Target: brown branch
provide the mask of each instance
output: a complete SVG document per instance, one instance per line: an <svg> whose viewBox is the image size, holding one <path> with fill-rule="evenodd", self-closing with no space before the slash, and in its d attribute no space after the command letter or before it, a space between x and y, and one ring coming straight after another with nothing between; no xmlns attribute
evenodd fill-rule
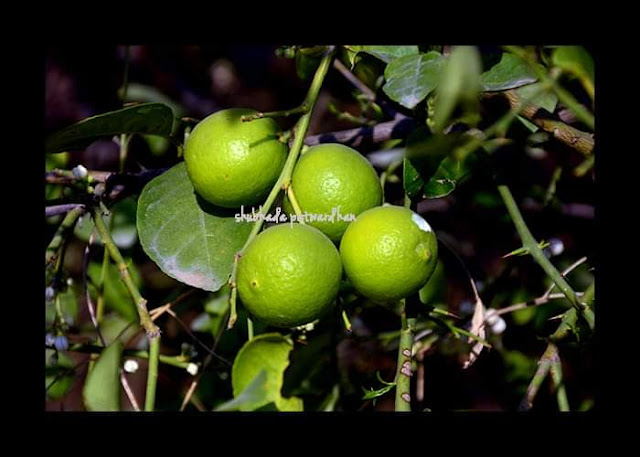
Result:
<svg viewBox="0 0 640 457"><path fill-rule="evenodd" d="M553 117L551 113L534 104L526 103L519 114L524 117L543 130L551 134L558 140L587 156L592 153L594 146L594 135L577 129ZM508 90L499 92L486 92L482 95L486 97L501 96L506 98L511 108L517 107L522 103L522 99L515 90Z"/></svg>

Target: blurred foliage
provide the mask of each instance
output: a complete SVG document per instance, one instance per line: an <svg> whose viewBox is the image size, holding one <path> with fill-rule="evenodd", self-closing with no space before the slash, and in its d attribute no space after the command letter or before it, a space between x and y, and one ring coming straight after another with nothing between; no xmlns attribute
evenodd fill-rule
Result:
<svg viewBox="0 0 640 457"><path fill-rule="evenodd" d="M555 117L565 107L553 91L543 89L531 67L520 58L497 47L393 46L351 46L340 47L338 56L343 64L377 96L371 102L336 71L330 72L310 130L311 135L354 127L327 107L336 106L373 123L391 121L399 112L413 119L415 126L410 136L377 144L365 142L358 149L364 154L400 150L400 166L389 172L385 187L386 202L403 205L405 193L439 235L441 257L435 272L420 292L421 307L416 330L424 357L420 363L425 373L423 401L415 401L414 410L516 409L544 351L544 339L558 326L555 318L570 306L564 299L502 315L505 331L486 335L490 346L467 371L460 368L470 344L466 339L474 306L468 275L472 276L487 309L497 309L538 298L552 284L528 255L502 257L522 246L495 186L496 177L508 183L531 230L538 240L562 239L564 249L550 258L560 271L585 255L589 260L567 276L575 291L583 291L593 282L594 218L574 216L570 205L594 205L595 189L592 173L577 177L570 172L585 158L519 115L490 142L460 158L455 151L469 145L477 131L489 128L509 110L507 104L485 94L511 89ZM51 46L46 54L46 132L52 154L45 154L45 170L70 170L80 163L89 170L119 171L120 150L116 133L132 133L124 166L127 173L174 166L181 161L179 144L196 120L225 107L249 106L262 111L284 110L300 103L319 60L320 46L286 47L237 45L217 46L162 46L100 47L87 59L79 47ZM355 295L345 281L337 311L309 328L284 332L253 321L255 339L276 331L283 333L280 350L259 352L239 388L231 373L249 332L246 312L240 304L234 329L225 329L229 308L228 286L179 298L187 287L166 275L146 254L137 235L138 194L110 205L106 222L129 267L134 281L153 308L178 301L155 322L162 328L162 355L182 354L199 367L199 384L186 410L299 409L303 403L305 411L392 410L397 343L400 320L397 308L381 308ZM94 365L82 389L73 388L84 382L82 370L74 369L76 344L96 343L95 330L87 312L82 268L84 249L94 228L91 219L83 216L66 247L63 280L45 306L46 327L52 338L64 334L69 340L69 351L47 346L45 373L49 408L121 408L118 375L123 349L147 349L137 326L137 313L112 261L103 273L103 247L97 235L90 249L87 276L90 296L95 305L98 287L104 274L104 315L99 327L109 347ZM584 47L529 47L539 69L562 71L559 81L583 105L592 106L595 61ZM561 346L566 385L573 410L594 408L595 369L587 332ZM157 409L178 409L195 376L187 371L162 363L158 383ZM76 190L48 183L43 191L48 204L76 200ZM127 374L137 398L144 398L145 369ZM139 124L135 114L146 107L157 108L153 125ZM540 391L538 408L553 411L557 408L551 391ZM46 220L46 234L50 240L62 219L58 216ZM129 59L126 101L122 84L126 55ZM279 354L277 363L262 371L258 365ZM283 129L291 128L293 119L278 119ZM342 309L351 323L351 333L344 328Z"/></svg>

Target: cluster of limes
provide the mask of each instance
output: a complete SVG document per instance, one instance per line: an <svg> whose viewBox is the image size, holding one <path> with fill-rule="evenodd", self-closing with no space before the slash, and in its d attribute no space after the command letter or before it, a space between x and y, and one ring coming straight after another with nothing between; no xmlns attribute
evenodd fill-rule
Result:
<svg viewBox="0 0 640 457"><path fill-rule="evenodd" d="M427 282L437 263L437 245L435 233L423 218L408 208L383 204L383 193L376 171L364 157L352 148L339 144L322 144L308 148L300 157L291 175L292 201L285 197L283 204L284 211L293 217L296 205L306 223L280 223L263 230L246 248L239 259L236 282L239 296L246 309L255 317L270 325L287 328L303 325L322 317L335 303L343 273L359 293L376 303L393 303L416 292ZM242 117L255 115L256 111L244 109L228 109L214 113L196 125L185 144L184 157L189 177L196 192L212 204L228 208L261 204L279 178L288 155L288 146L280 140L277 123L269 118L260 118L245 122Z"/></svg>

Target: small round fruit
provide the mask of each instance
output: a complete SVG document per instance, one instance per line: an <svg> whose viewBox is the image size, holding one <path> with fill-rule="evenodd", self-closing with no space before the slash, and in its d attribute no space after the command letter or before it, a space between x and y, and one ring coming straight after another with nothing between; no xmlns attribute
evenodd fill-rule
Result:
<svg viewBox="0 0 640 457"><path fill-rule="evenodd" d="M295 197L303 213L323 217L327 220L314 220L307 219L306 223L319 229L335 242L339 242L350 221L349 216L354 218L364 211L382 203L382 188L377 174L370 162L353 148L340 144L327 143L310 147L300 158L293 171L291 183ZM285 199L283 206L286 213L293 214L294 210L289 200Z"/></svg>
<svg viewBox="0 0 640 457"><path fill-rule="evenodd" d="M394 302L417 292L428 280L437 265L437 241L435 233L423 218L409 209L398 206L385 205L364 211L347 227L340 245L340 252L345 273L357 291L374 302L383 304Z"/></svg>
<svg viewBox="0 0 640 457"><path fill-rule="evenodd" d="M295 327L309 323L321 317L332 308L338 291L342 274L340 255L334 244L319 230L309 226L296 223L272 226L260 233L248 246L238 262L237 281L238 294L243 304L250 314L268 325L285 328Z"/></svg>
<svg viewBox="0 0 640 457"><path fill-rule="evenodd" d="M187 139L184 150L184 158L189 178L196 192L207 201L218 206L228 208L237 208L243 205L254 205L263 201L277 180L286 160L288 147L278 139L278 126L273 119L263 118L246 122L241 121L242 116L256 114L256 110L233 108L213 113L197 124Z"/></svg>

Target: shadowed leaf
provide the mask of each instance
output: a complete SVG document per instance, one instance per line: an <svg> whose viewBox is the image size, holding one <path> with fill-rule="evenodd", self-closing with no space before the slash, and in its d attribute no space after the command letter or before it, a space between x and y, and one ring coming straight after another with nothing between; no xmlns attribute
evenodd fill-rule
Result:
<svg viewBox="0 0 640 457"><path fill-rule="evenodd" d="M112 343L104 350L87 376L83 390L83 396L85 405L88 411L120 411L120 386L119 371L121 362L123 346L121 342L118 340Z"/></svg>
<svg viewBox="0 0 640 457"><path fill-rule="evenodd" d="M50 153L56 153L68 150L83 149L97 139L125 133L133 133L157 135L167 137L171 134L174 118L171 108L161 103L145 103L90 117L56 132L47 138L45 144L45 152Z"/></svg>

